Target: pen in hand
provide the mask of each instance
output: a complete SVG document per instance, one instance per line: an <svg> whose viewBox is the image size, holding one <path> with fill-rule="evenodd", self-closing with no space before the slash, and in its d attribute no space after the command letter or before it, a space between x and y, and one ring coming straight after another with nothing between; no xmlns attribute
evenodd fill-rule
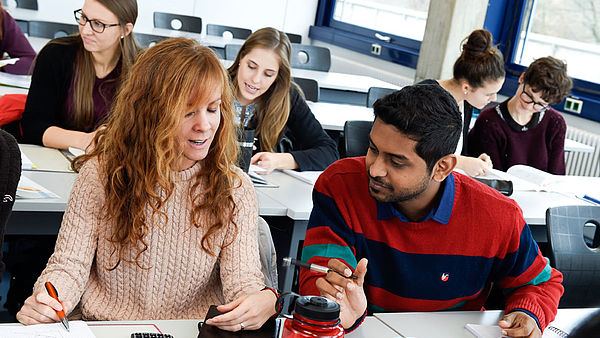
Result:
<svg viewBox="0 0 600 338"><path fill-rule="evenodd" d="M283 260L283 266L285 267L293 264L297 266L326 274L329 272L334 272L345 278L356 279L359 277L353 274L349 276L345 276L343 273L327 267L302 261L289 257L284 257Z"/></svg>
<svg viewBox="0 0 600 338"><path fill-rule="evenodd" d="M53 298L60 302L58 296L56 289L54 287L51 282L45 282L45 287L49 295ZM65 314L64 310L56 311L56 312L60 320L67 330L68 331L70 331L69 326L68 320Z"/></svg>

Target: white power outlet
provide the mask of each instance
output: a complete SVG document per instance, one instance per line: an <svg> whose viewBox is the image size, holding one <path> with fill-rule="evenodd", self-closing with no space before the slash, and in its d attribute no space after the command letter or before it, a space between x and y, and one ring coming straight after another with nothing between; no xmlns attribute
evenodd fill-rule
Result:
<svg viewBox="0 0 600 338"><path fill-rule="evenodd" d="M371 53L376 55L380 55L381 54L381 50L382 46L378 44L374 43L371 46Z"/></svg>
<svg viewBox="0 0 600 338"><path fill-rule="evenodd" d="M583 101L581 100L570 97L567 97L565 101L564 110L566 111L575 113L580 114L582 109L583 103Z"/></svg>

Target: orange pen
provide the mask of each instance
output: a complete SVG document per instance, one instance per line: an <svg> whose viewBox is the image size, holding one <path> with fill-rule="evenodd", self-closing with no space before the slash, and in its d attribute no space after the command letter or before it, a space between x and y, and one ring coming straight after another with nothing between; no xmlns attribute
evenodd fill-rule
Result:
<svg viewBox="0 0 600 338"><path fill-rule="evenodd" d="M56 289L54 287L51 282L45 282L45 287L49 295L53 298L60 302L58 296ZM65 314L64 310L56 311L56 312L60 320L67 330L68 331L70 331L69 326L68 320Z"/></svg>

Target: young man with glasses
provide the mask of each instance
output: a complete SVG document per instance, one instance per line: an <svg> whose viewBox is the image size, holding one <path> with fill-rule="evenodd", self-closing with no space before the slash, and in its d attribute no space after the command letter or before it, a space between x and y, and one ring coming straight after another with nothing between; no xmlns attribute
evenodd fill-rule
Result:
<svg viewBox="0 0 600 338"><path fill-rule="evenodd" d="M499 104L482 111L468 137L469 153L473 157L485 152L491 157L494 168L505 171L513 165L522 164L528 165L553 174L565 175L564 147L566 128L566 124L561 114L550 106L561 102L568 94L572 86L572 80L568 77L566 64L560 60L552 57L544 57L534 61L519 78L519 86L514 96Z"/></svg>

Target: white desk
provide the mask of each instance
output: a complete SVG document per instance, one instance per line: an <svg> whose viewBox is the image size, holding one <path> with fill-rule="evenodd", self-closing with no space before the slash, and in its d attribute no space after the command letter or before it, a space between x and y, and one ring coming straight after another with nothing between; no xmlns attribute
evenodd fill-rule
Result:
<svg viewBox="0 0 600 338"><path fill-rule="evenodd" d="M129 338L132 333L140 332L159 333L163 333L170 334L176 338L196 338L198 335L198 324L203 319L193 319L189 320L151 320L129 321L91 321L87 322L93 334L98 338ZM372 337L385 338L391 338L398 337L398 334L378 319L374 317L367 317L361 326L351 333L344 336L351 338L368 338ZM1 325L22 325L20 324L0 324Z"/></svg>
<svg viewBox="0 0 600 338"><path fill-rule="evenodd" d="M382 313L373 315L382 321L399 334L406 337L433 338L441 337L464 338L471 338L475 337L465 328L465 324L496 325L504 313L498 310L492 311L464 311L430 312ZM570 331L582 320L598 309L587 308L585 309L559 309L556 320L549 325L554 325L564 330Z"/></svg>
<svg viewBox="0 0 600 338"><path fill-rule="evenodd" d="M346 121L350 120L373 121L374 117L373 108L369 108L365 106L359 106L355 105L320 102L315 102L307 101L307 103L315 117L320 123L324 129L329 130L342 131Z"/></svg>

